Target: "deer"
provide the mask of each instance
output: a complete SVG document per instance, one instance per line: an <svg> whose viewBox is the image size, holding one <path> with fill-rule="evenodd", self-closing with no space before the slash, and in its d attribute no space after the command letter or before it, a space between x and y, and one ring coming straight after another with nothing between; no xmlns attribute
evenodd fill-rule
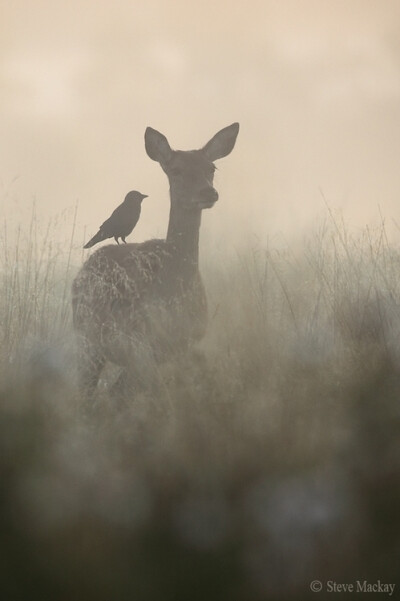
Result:
<svg viewBox="0 0 400 601"><path fill-rule="evenodd" d="M169 180L170 196L170 212L166 239L151 239L144 242L121 245L105 245L89 256L73 281L72 290L73 323L78 337L80 386L86 398L92 398L107 360L123 368L113 388L121 394L148 385L154 373L153 367L189 350L205 336L207 321L207 299L199 268L199 239L202 211L213 207L220 196L213 185L215 167L214 162L230 154L235 145L239 129L239 123L234 123L217 132L200 150L174 150L162 133L150 127L145 130L145 148L148 156L159 164Z"/></svg>

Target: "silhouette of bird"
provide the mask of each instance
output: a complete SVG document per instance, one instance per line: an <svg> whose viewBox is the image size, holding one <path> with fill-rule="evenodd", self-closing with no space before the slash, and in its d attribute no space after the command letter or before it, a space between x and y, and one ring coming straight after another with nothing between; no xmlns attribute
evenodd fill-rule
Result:
<svg viewBox="0 0 400 601"><path fill-rule="evenodd" d="M121 238L124 243L126 243L125 237L131 233L136 225L139 219L141 211L141 201L148 196L136 191L130 191L126 196L122 204L117 207L110 216L100 227L98 233L83 247L86 249L90 248L99 242L109 238L114 237L115 241L119 244L118 238Z"/></svg>

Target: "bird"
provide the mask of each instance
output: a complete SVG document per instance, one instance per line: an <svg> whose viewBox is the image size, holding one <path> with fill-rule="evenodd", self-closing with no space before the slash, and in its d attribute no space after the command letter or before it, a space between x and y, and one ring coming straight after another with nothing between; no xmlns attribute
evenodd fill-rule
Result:
<svg viewBox="0 0 400 601"><path fill-rule="evenodd" d="M140 217L142 200L149 196L136 191L130 191L126 196L123 202L116 208L108 219L101 225L97 234L86 243L83 248L86 249L90 248L99 242L109 238L114 238L118 245L120 237L126 245L125 237L131 233L136 225Z"/></svg>

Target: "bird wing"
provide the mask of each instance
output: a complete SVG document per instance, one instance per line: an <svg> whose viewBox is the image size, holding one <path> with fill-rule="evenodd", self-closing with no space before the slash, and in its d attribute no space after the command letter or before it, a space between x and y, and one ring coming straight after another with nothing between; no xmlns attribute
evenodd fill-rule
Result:
<svg viewBox="0 0 400 601"><path fill-rule="evenodd" d="M136 206L132 207L123 203L116 208L108 219L100 226L100 230L106 233L110 236L121 235L128 235L133 230L139 219L141 211L141 207L140 203Z"/></svg>
<svg viewBox="0 0 400 601"><path fill-rule="evenodd" d="M99 230L103 231L107 231L108 230L110 225L113 225L110 223L110 219L112 218L108 218L107 220L103 222L99 228Z"/></svg>
<svg viewBox="0 0 400 601"><path fill-rule="evenodd" d="M113 211L111 215L107 220L103 222L99 229L103 231L109 231L113 236L113 231L116 221L118 221L119 217L120 209L122 208L122 204L121 204Z"/></svg>

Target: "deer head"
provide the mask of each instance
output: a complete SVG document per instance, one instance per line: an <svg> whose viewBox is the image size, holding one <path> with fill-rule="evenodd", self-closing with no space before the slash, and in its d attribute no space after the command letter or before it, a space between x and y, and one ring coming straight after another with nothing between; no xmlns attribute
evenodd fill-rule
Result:
<svg viewBox="0 0 400 601"><path fill-rule="evenodd" d="M206 208L211 208L218 199L218 193L213 186L215 168L214 161L227 156L232 150L235 144L239 129L239 123L234 123L215 134L201 150L181 151L172 149L166 137L155 129L148 127L145 133L145 145L148 156L159 163L169 179L171 198L171 203L183 210L198 212Z"/></svg>

